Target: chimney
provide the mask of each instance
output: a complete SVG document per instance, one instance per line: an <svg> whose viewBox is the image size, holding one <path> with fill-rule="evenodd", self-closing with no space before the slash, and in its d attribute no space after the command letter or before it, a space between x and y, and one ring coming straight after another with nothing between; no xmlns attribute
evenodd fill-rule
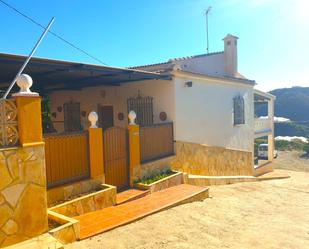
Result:
<svg viewBox="0 0 309 249"><path fill-rule="evenodd" d="M237 59L237 39L239 38L230 34L227 34L225 38L223 39L224 41L224 62L225 66L224 71L225 69L225 74L228 76L236 77L238 72Z"/></svg>

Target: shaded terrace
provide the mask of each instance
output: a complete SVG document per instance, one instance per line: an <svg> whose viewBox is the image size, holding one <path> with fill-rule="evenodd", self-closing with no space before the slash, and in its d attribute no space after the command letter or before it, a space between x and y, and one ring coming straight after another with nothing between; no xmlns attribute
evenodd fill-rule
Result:
<svg viewBox="0 0 309 249"><path fill-rule="evenodd" d="M48 186L51 187L90 178L89 158L88 115L92 110L99 113L99 126L103 128L105 139L101 138L105 144L104 150L105 155L109 153L116 158L105 158L104 167L109 164L119 170L112 162L121 160L124 166L122 170L125 178L128 173L125 168L128 163L128 150L126 137L128 121L127 116L129 110L133 109L138 115L137 120L145 120L145 113L151 121L139 123L146 128L141 127L141 159L147 161L173 154L173 126L171 117L165 118L164 126L158 126L156 121L160 119L158 113L162 104L161 99L166 99L166 95L160 97L155 94L154 88L159 89L169 83L170 76L137 70L95 65L40 58L33 58L23 72L32 76L34 84L32 90L40 93L42 100L42 111L45 145L47 177ZM12 54L0 54L0 90L5 91L26 57ZM158 138L169 138L168 145L158 139ZM112 121L106 119L112 112ZM105 99L101 98L104 94L111 96ZM149 108L141 108L145 102ZM18 91L16 85L12 92ZM128 99L132 100L130 106ZM158 144L152 143L158 140ZM116 179L113 183L118 184Z"/></svg>

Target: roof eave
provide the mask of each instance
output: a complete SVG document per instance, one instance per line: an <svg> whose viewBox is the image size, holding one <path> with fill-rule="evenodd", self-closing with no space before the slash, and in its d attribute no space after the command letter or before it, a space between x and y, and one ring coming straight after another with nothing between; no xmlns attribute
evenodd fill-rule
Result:
<svg viewBox="0 0 309 249"><path fill-rule="evenodd" d="M223 80L227 80L239 83L246 84L254 86L256 85L256 82L253 80L244 79L232 77L230 76L224 76L208 74L204 74L196 72L188 71L179 69L175 70L176 69L170 71L173 72L180 72L193 75L200 76L208 78Z"/></svg>

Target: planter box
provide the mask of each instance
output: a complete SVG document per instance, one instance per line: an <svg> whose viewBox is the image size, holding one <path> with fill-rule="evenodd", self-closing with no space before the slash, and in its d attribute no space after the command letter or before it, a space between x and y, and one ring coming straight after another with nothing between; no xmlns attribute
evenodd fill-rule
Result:
<svg viewBox="0 0 309 249"><path fill-rule="evenodd" d="M99 180L91 179L87 179L89 180L80 181L65 185L48 189L47 192L47 200L48 206L49 208L60 204L78 197L78 196L85 195L90 192L101 188L102 182Z"/></svg>
<svg viewBox="0 0 309 249"><path fill-rule="evenodd" d="M90 212L102 209L106 207L112 206L116 204L116 187L105 184L101 184L101 190L91 193L63 203L53 207L49 209L49 210L65 216L72 217L81 215Z"/></svg>
<svg viewBox="0 0 309 249"><path fill-rule="evenodd" d="M150 184L146 184L140 183L135 184L135 187L142 190L149 190L150 192L151 193L159 191L164 189L184 183L184 180L183 173L181 172L172 171L176 173L158 181L154 182Z"/></svg>
<svg viewBox="0 0 309 249"><path fill-rule="evenodd" d="M64 244L72 243L80 238L80 232L79 221L57 213L52 211L48 210L48 218L60 224L62 224L61 225L57 227L50 230L49 229L49 234L50 234L59 241Z"/></svg>
<svg viewBox="0 0 309 249"><path fill-rule="evenodd" d="M90 212L102 209L111 206L116 205L116 187L105 184L101 184L101 190L91 193L63 203L53 207L48 210L48 218L58 223L59 225L58 227L52 228L49 232L51 235L64 244L71 243L75 241L80 239L80 232L79 221L73 218L72 217L81 215Z"/></svg>

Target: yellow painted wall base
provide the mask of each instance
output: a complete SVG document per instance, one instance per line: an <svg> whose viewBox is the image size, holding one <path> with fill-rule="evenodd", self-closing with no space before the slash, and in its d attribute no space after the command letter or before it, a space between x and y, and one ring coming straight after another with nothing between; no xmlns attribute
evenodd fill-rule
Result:
<svg viewBox="0 0 309 249"><path fill-rule="evenodd" d="M89 128L88 133L89 131L89 145L90 165L90 174L91 178L96 178L104 175L104 162L103 157L104 159L103 150L103 144L102 129L100 128Z"/></svg>
<svg viewBox="0 0 309 249"><path fill-rule="evenodd" d="M42 134L42 130L41 107L41 98L38 96L24 97L26 96L15 96L16 103L18 116L18 122L19 140L21 145L24 146L30 143L35 143L43 141Z"/></svg>
<svg viewBox="0 0 309 249"><path fill-rule="evenodd" d="M138 179L140 176L140 145L139 130L139 126L137 125L128 125L129 141L129 151L130 155L129 155L130 175L130 187L133 187L134 183L134 180Z"/></svg>

